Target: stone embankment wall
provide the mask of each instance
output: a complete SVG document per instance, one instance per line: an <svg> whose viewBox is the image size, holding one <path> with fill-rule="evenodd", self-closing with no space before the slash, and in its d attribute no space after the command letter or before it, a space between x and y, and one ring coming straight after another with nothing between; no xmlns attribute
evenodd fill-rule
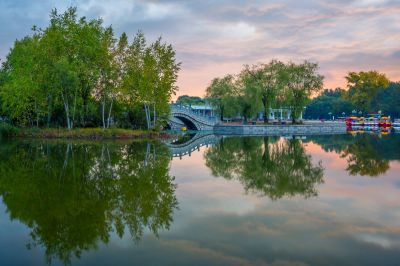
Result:
<svg viewBox="0 0 400 266"><path fill-rule="evenodd" d="M227 125L221 124L214 126L214 131L216 134L227 135L283 135L287 134L292 135L299 135L322 134L342 134L346 133L346 127L345 123L319 123L317 124L289 125Z"/></svg>

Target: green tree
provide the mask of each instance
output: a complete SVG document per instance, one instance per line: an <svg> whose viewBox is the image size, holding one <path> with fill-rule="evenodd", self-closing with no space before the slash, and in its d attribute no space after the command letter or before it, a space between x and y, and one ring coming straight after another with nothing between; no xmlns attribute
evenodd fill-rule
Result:
<svg viewBox="0 0 400 266"><path fill-rule="evenodd" d="M253 92L261 101L263 106L264 120L265 123L268 123L269 113L270 108L273 106L276 99L279 93L281 92L283 83L283 78L282 76L285 65L281 61L273 60L266 64L262 64L254 65L251 67L246 65L241 75L244 83L247 88L251 88L254 92ZM259 99L253 99L257 101Z"/></svg>
<svg viewBox="0 0 400 266"><path fill-rule="evenodd" d="M171 45L162 42L161 38L146 46L144 34L140 32L134 37L133 43L129 44L125 32L117 40L111 27L104 27L101 19L88 20L84 17L78 18L76 7L70 7L63 14L54 9L50 15L50 24L44 29L34 28L33 35L17 41L0 70L0 83L1 113L6 115L19 125L44 125L65 126L69 129L79 126L102 126L107 129L116 118L123 118L126 124L126 114L135 109L135 116L138 105L145 106L147 120L152 123L151 127L155 127L156 121L160 121L168 115L170 98L177 90L176 82L180 64L176 62L175 51Z"/></svg>
<svg viewBox="0 0 400 266"><path fill-rule="evenodd" d="M370 111L382 111L382 113L386 115L390 115L391 117L400 118L400 82L391 82L387 88L380 88L377 93L376 97L372 100L371 104Z"/></svg>
<svg viewBox="0 0 400 266"><path fill-rule="evenodd" d="M177 62L175 56L176 53L172 46L162 42L161 38L147 47L145 38L142 32L138 32L128 49L125 63L126 67L126 74L123 82L124 90L127 94L129 104L133 105L138 104L144 105L147 123L148 128L154 128L157 121L164 122L158 118L165 118L169 113L169 104L172 95L176 93L177 87L175 84L177 80L177 74L180 69L181 63Z"/></svg>
<svg viewBox="0 0 400 266"><path fill-rule="evenodd" d="M354 109L353 105L349 100L345 99L344 95L347 94L345 90L338 88L334 90L327 89L322 92L318 97L313 98L309 104L307 105L304 117L314 119L319 119L323 118L328 119L333 116L340 117L344 115L349 115ZM331 113L331 115L328 114Z"/></svg>
<svg viewBox="0 0 400 266"><path fill-rule="evenodd" d="M389 86L389 81L385 74L380 73L376 71L368 71L366 72L363 71L359 72L349 72L346 77L347 83L347 87L349 88L347 96L357 109L365 112L369 110L372 101L376 96L378 92L379 88L385 88Z"/></svg>
<svg viewBox="0 0 400 266"><path fill-rule="evenodd" d="M205 104L205 100L200 97L196 96L182 95L183 96L179 96L176 102L177 104L188 105L203 105Z"/></svg>
<svg viewBox="0 0 400 266"><path fill-rule="evenodd" d="M12 120L21 125L32 125L36 120L36 125L43 110L43 95L37 83L37 78L38 68L37 63L38 59L38 55L37 51L39 43L39 35L35 35L32 37L26 37L20 41L16 41L14 46L11 50L3 64L1 71L2 81L0 87L1 108L3 113L7 115Z"/></svg>
<svg viewBox="0 0 400 266"><path fill-rule="evenodd" d="M211 84L207 87L206 92L206 97L217 109L219 113L222 122L225 116L233 116L238 115L239 108L238 101L237 97L239 96L239 91L237 87L235 77L232 75L227 75L222 78L216 78L212 80Z"/></svg>
<svg viewBox="0 0 400 266"><path fill-rule="evenodd" d="M286 66L285 75L286 79L285 84L286 84L285 93L285 101L289 106L291 110L292 122L295 123L304 109L304 108L311 99L311 97L317 93L322 89L323 83L323 76L317 74L318 64L306 61L301 64L296 64L291 62Z"/></svg>
<svg viewBox="0 0 400 266"><path fill-rule="evenodd" d="M256 115L259 110L261 110L260 92L260 88L256 84L258 83L253 81L253 77L249 74L247 70L243 70L238 76L236 81L236 85L238 93L238 96L235 98L237 102L237 106L239 106L240 113L243 117L245 123L250 118Z"/></svg>

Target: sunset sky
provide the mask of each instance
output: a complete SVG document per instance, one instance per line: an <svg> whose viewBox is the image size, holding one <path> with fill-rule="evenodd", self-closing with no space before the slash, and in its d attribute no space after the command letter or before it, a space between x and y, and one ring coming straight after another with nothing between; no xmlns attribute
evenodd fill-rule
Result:
<svg viewBox="0 0 400 266"><path fill-rule="evenodd" d="M0 59L4 59L15 39L19 39L30 33L33 24L44 28L48 23L50 10L55 7L61 11L72 5L78 7L79 15L94 18L103 17L105 25L112 25L117 34L125 32L132 37L140 28L151 42L161 34L165 41L172 44L176 48L178 60L182 62L182 69L179 75L178 85L180 89L177 96L187 94L202 96L212 78L238 72L244 64L251 64L276 59L299 62L305 60L319 62L320 71L325 77L325 88L332 88L345 85L344 77L348 71L377 70L386 73L391 80L400 81L400 0L376 0L302 1L298 0L278 1L211 1L207 0L199 1L182 0L152 1L104 0L64 1L0 0Z"/></svg>

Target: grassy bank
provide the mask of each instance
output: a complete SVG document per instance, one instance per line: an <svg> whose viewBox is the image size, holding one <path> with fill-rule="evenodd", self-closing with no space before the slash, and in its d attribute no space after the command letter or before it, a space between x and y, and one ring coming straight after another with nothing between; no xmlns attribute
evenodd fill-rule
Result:
<svg viewBox="0 0 400 266"><path fill-rule="evenodd" d="M167 133L145 130L136 130L116 128L109 129L95 128L81 128L69 130L61 128L19 128L6 124L0 124L0 136L4 137L13 138L52 139L125 139L148 139L163 138L167 137Z"/></svg>

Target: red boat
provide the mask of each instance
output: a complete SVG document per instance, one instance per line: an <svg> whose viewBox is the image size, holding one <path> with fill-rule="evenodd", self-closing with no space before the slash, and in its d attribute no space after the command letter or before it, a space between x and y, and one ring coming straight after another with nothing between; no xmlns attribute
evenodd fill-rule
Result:
<svg viewBox="0 0 400 266"><path fill-rule="evenodd" d="M381 117L379 121L379 126L382 127L391 127L392 125L391 119L388 117Z"/></svg>

